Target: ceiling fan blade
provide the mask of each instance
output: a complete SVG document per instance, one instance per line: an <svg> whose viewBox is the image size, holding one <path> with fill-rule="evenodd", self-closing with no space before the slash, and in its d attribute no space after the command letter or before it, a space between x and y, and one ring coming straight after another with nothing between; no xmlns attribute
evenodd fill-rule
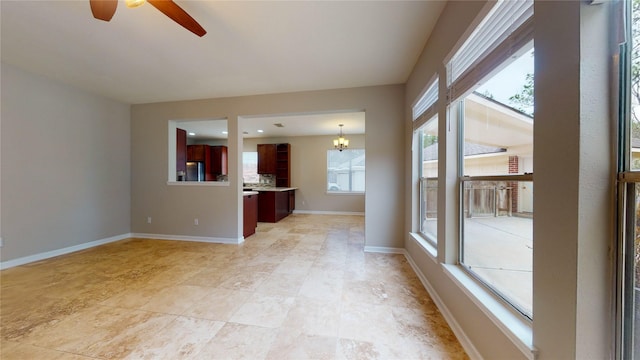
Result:
<svg viewBox="0 0 640 360"><path fill-rule="evenodd" d="M92 13L94 18L98 19L109 22L115 13L118 1L116 0L90 0L90 5Z"/></svg>
<svg viewBox="0 0 640 360"><path fill-rule="evenodd" d="M197 35L201 37L207 33L202 26L180 7L171 0L147 0L149 3L167 16L188 30Z"/></svg>

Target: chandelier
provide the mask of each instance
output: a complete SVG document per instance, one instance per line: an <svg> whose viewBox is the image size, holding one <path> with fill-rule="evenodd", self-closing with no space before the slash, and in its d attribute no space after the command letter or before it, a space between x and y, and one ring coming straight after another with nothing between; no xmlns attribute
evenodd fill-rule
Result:
<svg viewBox="0 0 640 360"><path fill-rule="evenodd" d="M343 124L339 124L340 129L339 136L338 138L333 140L334 147L340 151L341 151L349 146L349 140L344 137L342 131Z"/></svg>

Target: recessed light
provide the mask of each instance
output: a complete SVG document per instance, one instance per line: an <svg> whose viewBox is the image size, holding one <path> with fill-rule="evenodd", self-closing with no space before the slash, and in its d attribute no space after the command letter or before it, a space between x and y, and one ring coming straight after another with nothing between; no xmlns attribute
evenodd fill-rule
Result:
<svg viewBox="0 0 640 360"><path fill-rule="evenodd" d="M223 134L228 134L228 131L222 131Z"/></svg>
<svg viewBox="0 0 640 360"><path fill-rule="evenodd" d="M260 129L256 131L259 133L263 133L264 131Z"/></svg>
<svg viewBox="0 0 640 360"><path fill-rule="evenodd" d="M193 136L195 136L197 134L193 132L189 132L188 135Z"/></svg>

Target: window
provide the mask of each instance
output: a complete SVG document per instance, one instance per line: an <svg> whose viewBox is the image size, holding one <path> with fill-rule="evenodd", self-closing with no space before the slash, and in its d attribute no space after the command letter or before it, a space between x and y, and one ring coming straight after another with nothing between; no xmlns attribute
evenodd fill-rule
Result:
<svg viewBox="0 0 640 360"><path fill-rule="evenodd" d="M436 78L426 89L412 108L413 118L414 122L416 122L418 127L425 123L424 122L434 114L436 110L434 106L438 99L438 79ZM424 117L424 120L420 120L420 117Z"/></svg>
<svg viewBox="0 0 640 360"><path fill-rule="evenodd" d="M534 102L533 95L534 73L533 68L532 1L498 1L478 27L453 57L448 67L450 106L459 121L458 161L461 198L459 213L461 225L459 262L463 268L527 318L533 319L532 295L533 283L533 146Z"/></svg>
<svg viewBox="0 0 640 360"><path fill-rule="evenodd" d="M339 193L361 193L365 191L365 149L346 149L342 151L336 150L327 150L327 191Z"/></svg>
<svg viewBox="0 0 640 360"><path fill-rule="evenodd" d="M437 244L437 214L438 208L437 204L438 182L438 126L437 107L438 95L438 80L437 76L432 80L412 107L414 131L416 135L414 140L418 142L418 162L417 167L419 182L418 200L419 208L418 222L419 226L419 233L434 246Z"/></svg>
<svg viewBox="0 0 640 360"><path fill-rule="evenodd" d="M420 183L419 190L419 220L419 231L426 239L434 245L437 243L437 216L438 174L438 118L435 116L424 124L418 131L419 151L419 165L418 167Z"/></svg>
<svg viewBox="0 0 640 360"><path fill-rule="evenodd" d="M257 172L257 161L258 157L257 152L243 152L243 171L242 175L244 183L259 183L259 175Z"/></svg>
<svg viewBox="0 0 640 360"><path fill-rule="evenodd" d="M640 28L640 0L624 1L624 15L627 21L618 21L626 26L624 32L626 40L622 39L620 49L619 109L620 119L618 176L618 199L621 216L618 233L619 244L618 255L618 309L618 358L631 359L640 359L640 170Z"/></svg>

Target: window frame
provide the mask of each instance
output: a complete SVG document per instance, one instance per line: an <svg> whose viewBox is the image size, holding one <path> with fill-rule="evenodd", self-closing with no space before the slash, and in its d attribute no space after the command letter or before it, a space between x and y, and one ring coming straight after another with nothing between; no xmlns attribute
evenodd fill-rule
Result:
<svg viewBox="0 0 640 360"><path fill-rule="evenodd" d="M619 46L618 83L618 96L616 100L618 108L617 169L617 222L616 277L615 297L616 301L616 313L615 350L617 359L624 359L633 358L634 350L634 332L639 330L634 328L635 292L635 249L637 206L637 186L640 182L640 170L632 169L631 112L631 86L632 46L630 42L632 38L632 8L631 1L623 1L624 28L622 32L626 41L621 41Z"/></svg>
<svg viewBox="0 0 640 360"><path fill-rule="evenodd" d="M438 189L436 186L436 234L432 234L423 230L423 218L426 214L426 208L422 207L425 188L428 188L427 183L430 181L435 180L439 183L439 174L434 177L427 177L423 175L424 160L423 156L424 148L423 149L424 134L423 129L433 123L439 128L439 121L438 114L434 113L416 130L417 134L419 152L418 153L418 230L418 234L437 249L438 238L437 231L438 207L437 193ZM436 165L438 164L439 160L438 158L435 159Z"/></svg>
<svg viewBox="0 0 640 360"><path fill-rule="evenodd" d="M341 150L333 149L328 149L326 154L327 158L326 163L326 169L325 176L326 174L325 183L325 189L327 194L332 195L360 195L365 194L366 188L366 182L362 188L365 189L361 191L347 190L349 191L337 190L330 190L329 174L329 170L330 152L343 152L362 151L366 161L366 152L365 148L349 148ZM349 171L352 174L354 170L351 167ZM363 171L366 175L366 162L365 167ZM363 176L363 181L366 181L366 177L367 176Z"/></svg>
<svg viewBox="0 0 640 360"><path fill-rule="evenodd" d="M533 32L534 28L533 7L520 14L517 20L512 22L515 26L504 29L505 33L496 36L496 41L488 45L483 53L476 51L476 58L460 73L454 78L452 74L453 60L468 46L468 42L474 38L477 32L487 31L481 27L486 24L493 26L500 23L490 18L497 8L493 8L467 38L460 48L456 49L445 64L447 77L447 96L446 101L449 110L456 109L457 115L455 119L446 119L457 123L457 156L458 216L458 245L457 262L461 269L490 292L502 300L505 305L514 310L524 318L530 321L533 319L533 307L530 314L521 308L496 289L464 263L464 195L465 183L469 181L525 181L533 183L533 173L486 176L466 176L463 171L465 158L464 151L464 100L480 83L491 77L505 66L513 56L521 56L533 46ZM504 1L499 1L495 7L503 5ZM449 156L454 154L445 154Z"/></svg>

